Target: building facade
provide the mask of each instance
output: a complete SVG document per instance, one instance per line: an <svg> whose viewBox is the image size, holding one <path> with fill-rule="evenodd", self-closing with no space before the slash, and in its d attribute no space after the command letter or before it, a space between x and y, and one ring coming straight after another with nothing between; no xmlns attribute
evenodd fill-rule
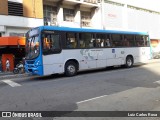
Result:
<svg viewBox="0 0 160 120"><path fill-rule="evenodd" d="M148 32L152 41L153 46L153 51L157 57L157 52L160 55L160 9L159 4L157 0L0 0L0 37L9 37L16 36L20 37L24 36L27 31L32 28L43 25L56 26L86 28L104 29L108 29L134 31L143 31ZM12 53L15 58L19 61L25 55L24 51L24 47L19 47L7 45L5 46L0 46L0 60L4 53L8 54ZM18 51L19 55L17 58L14 54L14 50Z"/></svg>
<svg viewBox="0 0 160 120"><path fill-rule="evenodd" d="M145 31L149 32L151 39L160 39L160 9L156 0L140 0L142 1L136 0L1 0L0 3L0 36L22 36L31 28L42 25L43 25L74 27L88 28L105 29L131 30L138 31Z"/></svg>
<svg viewBox="0 0 160 120"><path fill-rule="evenodd" d="M43 12L42 14L43 8L42 0L0 0L0 20L1 18L0 27L0 36L23 36L26 32L29 29L33 27L40 26L38 25L43 25Z"/></svg>

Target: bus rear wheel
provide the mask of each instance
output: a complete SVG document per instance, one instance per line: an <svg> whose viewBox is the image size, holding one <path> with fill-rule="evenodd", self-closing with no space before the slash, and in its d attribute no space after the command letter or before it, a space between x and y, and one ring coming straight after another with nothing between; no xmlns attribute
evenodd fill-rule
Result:
<svg viewBox="0 0 160 120"><path fill-rule="evenodd" d="M128 68L131 68L133 65L133 58L130 56L129 55L126 59L126 64L124 65Z"/></svg>
<svg viewBox="0 0 160 120"><path fill-rule="evenodd" d="M70 61L66 63L65 68L65 72L66 76L70 77L76 75L77 73L77 64L74 62Z"/></svg>

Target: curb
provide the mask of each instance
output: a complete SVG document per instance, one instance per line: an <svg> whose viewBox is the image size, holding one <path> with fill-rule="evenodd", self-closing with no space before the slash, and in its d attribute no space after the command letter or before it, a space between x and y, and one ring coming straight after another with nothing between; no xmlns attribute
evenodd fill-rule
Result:
<svg viewBox="0 0 160 120"><path fill-rule="evenodd" d="M160 59L152 59L147 62L149 63L156 63L160 62Z"/></svg>
<svg viewBox="0 0 160 120"><path fill-rule="evenodd" d="M6 78L10 78L23 77L32 76L30 74L26 73L22 74L18 74L8 73L9 74L5 73L0 73L0 80L2 77L2 79ZM158 63L159 62L160 64L160 59L152 59L148 61L147 64L156 63Z"/></svg>
<svg viewBox="0 0 160 120"><path fill-rule="evenodd" d="M0 75L0 78L4 79L5 78L10 78L23 77L29 76L29 74L7 74L9 75L5 74L7 75Z"/></svg>

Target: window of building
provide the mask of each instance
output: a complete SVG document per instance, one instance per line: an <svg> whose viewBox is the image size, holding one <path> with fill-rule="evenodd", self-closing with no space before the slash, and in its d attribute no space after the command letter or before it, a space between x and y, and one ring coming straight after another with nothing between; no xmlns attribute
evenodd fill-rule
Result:
<svg viewBox="0 0 160 120"><path fill-rule="evenodd" d="M77 48L77 40L76 33L66 33L66 48Z"/></svg>
<svg viewBox="0 0 160 120"><path fill-rule="evenodd" d="M73 22L74 20L75 15L75 11L73 9L69 9L65 8L63 9L63 13L64 21L66 21Z"/></svg>
<svg viewBox="0 0 160 120"><path fill-rule="evenodd" d="M94 4L98 3L98 0L84 0L84 2L93 3Z"/></svg>
<svg viewBox="0 0 160 120"><path fill-rule="evenodd" d="M9 15L18 16L23 16L23 7L22 3L14 2L8 1L8 13Z"/></svg>
<svg viewBox="0 0 160 120"><path fill-rule="evenodd" d="M53 25L51 24L55 25L57 21L57 7L52 6L48 5L44 5L44 12L43 10L44 14L44 25L50 25L48 24Z"/></svg>
<svg viewBox="0 0 160 120"><path fill-rule="evenodd" d="M90 27L91 25L91 12L81 11L81 25L85 27Z"/></svg>
<svg viewBox="0 0 160 120"><path fill-rule="evenodd" d="M94 34L88 33L80 33L79 36L79 40L80 48L92 48L96 46L94 45L96 41L95 40Z"/></svg>

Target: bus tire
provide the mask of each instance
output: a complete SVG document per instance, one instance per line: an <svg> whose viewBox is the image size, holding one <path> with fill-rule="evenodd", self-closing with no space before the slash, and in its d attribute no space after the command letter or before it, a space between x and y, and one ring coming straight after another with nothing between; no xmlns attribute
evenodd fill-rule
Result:
<svg viewBox="0 0 160 120"><path fill-rule="evenodd" d="M65 75L69 77L74 76L77 74L77 64L75 62L71 61L70 61L66 63L65 68Z"/></svg>
<svg viewBox="0 0 160 120"><path fill-rule="evenodd" d="M126 60L126 64L124 65L128 68L131 68L133 65L133 58L131 56L127 56Z"/></svg>

